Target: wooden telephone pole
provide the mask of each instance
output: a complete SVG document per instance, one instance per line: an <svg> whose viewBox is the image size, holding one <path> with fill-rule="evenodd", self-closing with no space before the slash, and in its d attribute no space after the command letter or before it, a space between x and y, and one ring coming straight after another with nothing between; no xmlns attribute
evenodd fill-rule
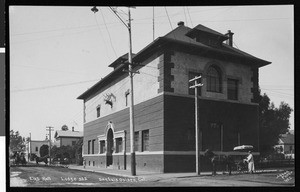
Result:
<svg viewBox="0 0 300 192"><path fill-rule="evenodd" d="M189 87L191 89L195 89L195 136L196 154L196 174L199 175L200 175L200 159L199 142L199 132L198 115L198 87L204 86L203 85L202 83L198 83L198 79L201 79L201 76L196 77L188 81L190 82L194 82L194 85Z"/></svg>
<svg viewBox="0 0 300 192"><path fill-rule="evenodd" d="M46 129L46 131L49 131L49 139L48 137L49 143L49 166L51 163L51 131L53 131L53 127L49 126L47 126Z"/></svg>

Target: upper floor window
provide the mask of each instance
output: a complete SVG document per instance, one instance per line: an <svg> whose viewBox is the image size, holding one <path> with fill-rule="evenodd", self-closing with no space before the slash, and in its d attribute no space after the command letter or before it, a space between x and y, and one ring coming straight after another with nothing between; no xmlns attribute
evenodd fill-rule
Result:
<svg viewBox="0 0 300 192"><path fill-rule="evenodd" d="M201 75L200 73L194 72L189 72L189 80L190 80ZM195 89L193 88L189 88L189 95L195 95ZM201 87L199 87L198 90L198 96L201 96ZM189 84L188 88L189 87L195 84L193 83L195 82L188 82ZM200 78L197 83L202 83L202 78Z"/></svg>
<svg viewBox="0 0 300 192"><path fill-rule="evenodd" d="M228 79L227 82L227 89L228 99L231 100L238 100L238 80L232 79Z"/></svg>
<svg viewBox="0 0 300 192"><path fill-rule="evenodd" d="M96 109L97 113L97 118L100 117L100 110L101 108L99 104Z"/></svg>
<svg viewBox="0 0 300 192"><path fill-rule="evenodd" d="M210 66L208 69L207 76L207 91L214 92L218 92L220 93L222 89L221 82L222 82L220 70L214 66Z"/></svg>

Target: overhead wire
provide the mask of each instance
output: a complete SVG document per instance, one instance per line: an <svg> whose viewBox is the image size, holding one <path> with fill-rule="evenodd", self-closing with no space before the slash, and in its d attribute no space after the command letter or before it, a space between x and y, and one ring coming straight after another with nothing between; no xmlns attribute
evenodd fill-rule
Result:
<svg viewBox="0 0 300 192"><path fill-rule="evenodd" d="M190 19L191 25L193 28L193 23L190 15L189 8L190 7L187 7L187 11Z"/></svg>
<svg viewBox="0 0 300 192"><path fill-rule="evenodd" d="M99 81L99 79L93 79L95 80L91 80L76 82L64 84L55 85L40 87L35 88L19 89L15 90L11 90L11 92L18 92L33 91L45 89L60 87L68 86L73 85L81 84L95 81Z"/></svg>
<svg viewBox="0 0 300 192"><path fill-rule="evenodd" d="M99 8L101 14L103 19L104 24L106 28L106 30L109 36L110 43L116 58L117 58L117 55L113 45L109 30L108 29L106 24L105 19L102 12L101 8Z"/></svg>
<svg viewBox="0 0 300 192"><path fill-rule="evenodd" d="M105 40L103 37L100 27L98 21L96 17L96 15L94 12L94 16L97 26L98 26L98 30L100 34L102 41L103 41L106 48L105 50L107 58L110 60L111 60L111 59L108 54L107 51L108 50L107 47Z"/></svg>
<svg viewBox="0 0 300 192"><path fill-rule="evenodd" d="M168 14L168 12L165 6L164 8L168 18L171 29L173 30L172 24L171 23L170 18Z"/></svg>

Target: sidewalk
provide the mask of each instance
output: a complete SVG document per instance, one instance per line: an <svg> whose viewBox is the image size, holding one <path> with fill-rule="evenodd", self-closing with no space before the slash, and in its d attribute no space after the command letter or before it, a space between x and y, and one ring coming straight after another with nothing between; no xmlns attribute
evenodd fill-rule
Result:
<svg viewBox="0 0 300 192"><path fill-rule="evenodd" d="M213 174L210 172L201 172L200 176L196 175L196 173L195 172L181 173L157 173L142 171L138 171L136 172L136 176L132 176L131 174L131 170L121 170L109 168L105 168L93 167L86 166L86 168L83 168L83 166L73 165L69 165L68 168L70 169L74 169L84 171L96 172L111 175L123 177L127 177L131 178L140 179L148 181L157 181L166 179L183 178L195 177L206 176L210 176ZM257 170L257 173L261 173L280 172L283 170L273 169L271 170L262 170L264 171ZM224 173L220 172L217 172L217 175L221 175ZM234 172L231 174L235 175L238 174Z"/></svg>

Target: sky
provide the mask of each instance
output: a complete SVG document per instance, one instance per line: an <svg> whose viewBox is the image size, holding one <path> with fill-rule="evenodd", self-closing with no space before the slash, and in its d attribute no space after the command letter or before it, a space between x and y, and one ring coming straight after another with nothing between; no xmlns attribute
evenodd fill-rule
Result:
<svg viewBox="0 0 300 192"><path fill-rule="evenodd" d="M59 131L64 124L70 128L74 126L76 131L83 131L83 101L76 98L113 70L107 66L119 57L128 52L129 48L129 36L127 28L108 7L96 7L100 10L94 14L91 10L92 7L58 6L9 6L10 70L10 130L19 131L22 137L29 137L30 133L32 140L45 140L47 132L45 127L50 126ZM262 93L266 93L277 108L282 100L287 103L294 110L294 7L291 5L269 6L219 6L163 7L141 7L131 8L132 26L132 47L133 53L137 53L155 39L166 34L177 27L178 21L184 21L185 25L193 29L198 23L224 34L230 29L233 33L233 46L254 56L273 63L259 69L259 82ZM112 7L117 9L120 16L124 21L128 20L128 7ZM290 126L294 130L294 112L291 113Z"/></svg>

